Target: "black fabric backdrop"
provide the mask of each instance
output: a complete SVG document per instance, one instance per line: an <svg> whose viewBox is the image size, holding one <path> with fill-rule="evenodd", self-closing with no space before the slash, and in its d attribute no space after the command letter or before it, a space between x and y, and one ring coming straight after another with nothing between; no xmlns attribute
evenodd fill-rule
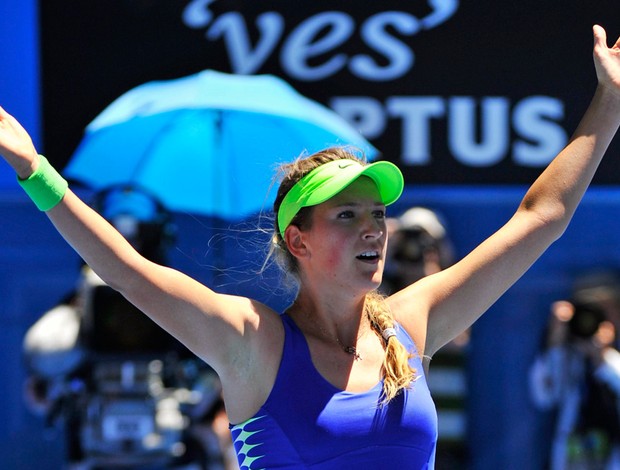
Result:
<svg viewBox="0 0 620 470"><path fill-rule="evenodd" d="M48 0L40 2L44 149L56 164L64 165L80 141L85 126L111 101L132 87L151 80L176 78L210 68L227 72L272 73L282 77L304 94L334 108L339 98L362 97L372 100L381 125L370 132L371 141L383 152L383 157L400 165L409 184L491 184L531 182L548 158L530 167L515 161L513 147L518 141L538 146L552 134L528 136L515 123L519 104L535 96L547 96L562 109L560 115L539 117L556 133L564 133L564 142L573 130L593 91L595 79L591 58L591 24L600 23L616 38L620 29L617 3L611 0L547 2L529 0L514 2L444 0L361 2L350 0L337 2L320 0L255 2L227 0ZM498 115L507 120L501 127L508 133L486 162L475 164L458 157L462 144L450 142L449 127L456 113L448 107L454 97L471 96L474 114L464 122L473 124L472 143L490 137L481 133L482 122L495 120L481 105L486 98L503 97L507 108ZM418 122L406 121L414 127L405 128L403 111L388 111L390 104L403 98L434 97L439 114L423 123L429 128L421 130ZM413 162L407 155L405 139L416 137L416 124L428 151L425 162ZM617 160L607 159L595 182L610 185L618 182ZM336 25L351 27L344 37L322 51L310 54L302 45L310 43L317 47L335 37ZM376 79L396 65L395 56L411 61L390 78ZM247 52L236 66L229 46L234 38L240 52L245 39ZM366 58L376 65L369 78L355 71ZM324 20L326 26L308 34L308 40L295 43L302 31ZM343 63L314 80L309 75L338 59ZM367 31L381 17L387 26L373 32ZM441 16L435 24L425 27L432 14ZM191 23L185 16L192 10ZM616 143L611 152L619 151ZM297 59L297 72L292 70Z"/></svg>

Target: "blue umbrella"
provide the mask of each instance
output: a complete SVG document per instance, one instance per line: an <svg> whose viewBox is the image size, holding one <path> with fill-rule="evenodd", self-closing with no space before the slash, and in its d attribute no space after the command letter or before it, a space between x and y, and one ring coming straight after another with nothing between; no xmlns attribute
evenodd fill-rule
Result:
<svg viewBox="0 0 620 470"><path fill-rule="evenodd" d="M284 81L272 75L234 75L207 70L196 74L173 80L148 82L129 91L114 101L88 125L84 137L64 171L65 176L96 189L122 184L137 185L156 194L169 210L216 216L229 220L239 220L270 206L275 196L269 189L275 165L280 162L289 161L304 151L313 152L332 145L352 145L361 149L371 159L378 153L355 129L336 113L298 93Z"/></svg>

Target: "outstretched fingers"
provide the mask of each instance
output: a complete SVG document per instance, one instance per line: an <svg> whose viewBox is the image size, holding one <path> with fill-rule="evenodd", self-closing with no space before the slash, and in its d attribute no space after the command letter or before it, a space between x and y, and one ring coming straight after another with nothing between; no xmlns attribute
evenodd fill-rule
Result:
<svg viewBox="0 0 620 470"><path fill-rule="evenodd" d="M9 114L0 106L0 125L5 126L9 124L10 122L11 115Z"/></svg>
<svg viewBox="0 0 620 470"><path fill-rule="evenodd" d="M617 93L620 93L620 37L611 48L608 47L606 31L599 25L594 25L593 28L594 43L593 54L597 76L599 83L612 89Z"/></svg>
<svg viewBox="0 0 620 470"><path fill-rule="evenodd" d="M595 24L593 27L593 31L595 47L607 47L607 42L606 32L604 28L599 25Z"/></svg>
<svg viewBox="0 0 620 470"><path fill-rule="evenodd" d="M2 107L0 105L0 123L1 123L5 126L15 127L16 124L21 127L15 118L10 114Z"/></svg>
<svg viewBox="0 0 620 470"><path fill-rule="evenodd" d="M36 150L28 133L16 119L0 106L0 153L4 158L14 169L20 177L28 177L32 172L38 159Z"/></svg>

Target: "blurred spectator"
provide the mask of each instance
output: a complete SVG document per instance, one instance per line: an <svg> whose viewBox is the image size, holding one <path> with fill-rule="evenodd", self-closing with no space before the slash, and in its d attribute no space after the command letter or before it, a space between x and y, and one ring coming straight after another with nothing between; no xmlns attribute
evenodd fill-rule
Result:
<svg viewBox="0 0 620 470"><path fill-rule="evenodd" d="M400 217L388 219L389 241L383 282L380 290L386 294L395 292L426 276L440 271L450 266L454 261L454 250L444 221L441 215L434 211L423 207L412 207L403 213ZM437 407L439 436L435 466L436 470L465 469L467 462L466 429L466 400L467 392L466 369L466 348L469 341L469 332L465 332L436 353L432 359L432 367L429 368L430 358L424 358L424 364L427 371L428 383Z"/></svg>
<svg viewBox="0 0 620 470"><path fill-rule="evenodd" d="M427 208L419 207L412 207L397 218L388 218L387 223L389 234L389 241L382 290L387 293L397 291L420 279L425 276L439 271L451 265L454 261L454 254L452 244L447 233L446 225L439 214Z"/></svg>
<svg viewBox="0 0 620 470"><path fill-rule="evenodd" d="M570 299L556 301L552 305L543 349L536 359L530 371L530 388L533 402L539 409L551 412L554 428L553 438L548 458L549 470L593 469L620 469L620 418L619 414L620 380L620 355L617 336L620 326L620 280L615 274L603 273L583 277L576 282Z"/></svg>

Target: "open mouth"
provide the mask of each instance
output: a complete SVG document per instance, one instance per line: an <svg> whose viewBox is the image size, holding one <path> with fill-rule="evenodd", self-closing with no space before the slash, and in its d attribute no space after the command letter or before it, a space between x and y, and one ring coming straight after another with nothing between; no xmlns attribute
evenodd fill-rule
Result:
<svg viewBox="0 0 620 470"><path fill-rule="evenodd" d="M379 260L380 256L378 251L365 251L356 257L357 259L365 261L374 261Z"/></svg>

